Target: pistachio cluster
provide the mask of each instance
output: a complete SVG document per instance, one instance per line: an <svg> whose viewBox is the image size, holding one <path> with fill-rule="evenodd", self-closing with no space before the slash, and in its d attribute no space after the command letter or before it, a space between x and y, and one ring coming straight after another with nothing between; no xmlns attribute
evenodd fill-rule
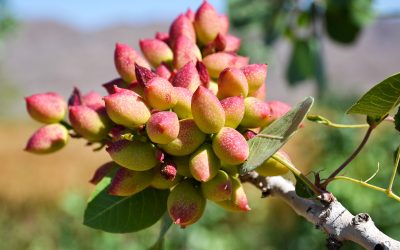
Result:
<svg viewBox="0 0 400 250"><path fill-rule="evenodd" d="M35 120L47 124L34 133L27 145L26 150L35 153L49 153L60 149L65 145L69 136L82 137L90 143L103 143L112 160L99 168L92 179L92 183L97 183L106 175L113 171L112 181L108 191L110 195L127 196L133 195L149 187L160 189L171 189L167 204L169 214L174 222L182 227L192 224L200 218L205 208L206 200L212 201L224 208L234 211L250 211L246 195L238 175L238 167L245 162L249 154L248 140L257 135L259 131L287 112L290 108L287 104L276 101L264 102L267 64L249 64L249 59L235 54L240 46L240 39L228 33L229 23L226 16L217 14L215 9L205 0L195 13L190 10L178 16L173 22L168 33L156 33L155 38L140 40L140 46L143 56L126 44L116 43L114 58L116 69L121 77L104 84L108 94L104 97L94 92L83 95L76 89L67 103L56 93L37 94L26 98L28 112ZM278 162L271 159L258 168L259 173L265 175L282 175L288 170ZM70 125L62 119L68 113ZM280 152L281 157L288 157Z"/></svg>

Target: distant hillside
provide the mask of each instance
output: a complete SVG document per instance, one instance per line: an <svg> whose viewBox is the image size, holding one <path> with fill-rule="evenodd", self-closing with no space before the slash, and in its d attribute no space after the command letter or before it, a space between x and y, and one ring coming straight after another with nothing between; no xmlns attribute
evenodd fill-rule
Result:
<svg viewBox="0 0 400 250"><path fill-rule="evenodd" d="M102 91L99 85L117 76L113 63L113 53L115 41L127 43L137 48L139 38L153 37L156 31L168 31L168 27L164 24L156 24L136 27L123 25L91 33L82 33L58 23L43 21L44 22L22 23L15 35L6 42L5 49L5 58L3 58L3 71L13 84L20 88L20 98L24 95L51 90L60 92L66 97L75 85L84 86L83 91L92 90ZM331 85L341 91L346 90L359 92L367 89L376 82L391 74L400 71L400 19L382 19L367 28L355 46L343 47L335 44L325 43L324 48ZM274 56L275 62L271 62L268 75L268 98L288 99L293 103L298 101L307 95L313 95L313 84L307 84L295 89L289 89L284 81L283 71L288 52L288 46L284 43L279 43L274 50ZM21 106L18 110L24 110Z"/></svg>

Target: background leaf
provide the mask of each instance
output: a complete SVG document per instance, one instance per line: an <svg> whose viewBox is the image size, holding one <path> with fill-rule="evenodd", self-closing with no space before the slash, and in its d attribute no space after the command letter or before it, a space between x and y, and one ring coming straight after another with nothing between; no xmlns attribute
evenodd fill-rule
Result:
<svg viewBox="0 0 400 250"><path fill-rule="evenodd" d="M313 98L308 96L304 101L300 103L281 118L277 120L260 132L258 136L255 137L248 141L250 152L249 156L246 162L242 165L240 170L241 174L243 174L252 170L261 165L264 161L270 157L282 147L287 141L292 134L296 131L306 115L309 111L313 103ZM260 135L264 135L276 137L281 139L261 137Z"/></svg>
<svg viewBox="0 0 400 250"><path fill-rule="evenodd" d="M164 239L165 235L168 231L173 222L168 213L165 213L162 219L161 224L160 233L158 238L154 245L148 250L160 250L164 249Z"/></svg>
<svg viewBox="0 0 400 250"><path fill-rule="evenodd" d="M148 188L132 196L124 197L108 195L107 191L111 178L104 178L97 186L86 208L84 216L84 224L92 228L113 233L122 233L135 232L146 228L157 222L166 211L166 203L169 192L169 190L163 190Z"/></svg>
<svg viewBox="0 0 400 250"><path fill-rule="evenodd" d="M400 132L400 106L399 108L395 116L394 115L395 125L395 129Z"/></svg>
<svg viewBox="0 0 400 250"><path fill-rule="evenodd" d="M372 88L357 101L346 113L363 114L375 118L381 118L385 116L394 108L400 103L400 72L384 80Z"/></svg>
<svg viewBox="0 0 400 250"><path fill-rule="evenodd" d="M299 178L296 176L295 175L296 180L295 191L297 195L303 198L309 198L314 196L314 194L312 190Z"/></svg>

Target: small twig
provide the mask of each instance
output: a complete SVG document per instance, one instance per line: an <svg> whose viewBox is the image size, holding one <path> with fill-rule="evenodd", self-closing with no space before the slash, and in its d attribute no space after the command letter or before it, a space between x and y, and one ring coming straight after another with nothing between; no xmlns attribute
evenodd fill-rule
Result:
<svg viewBox="0 0 400 250"><path fill-rule="evenodd" d="M256 137L266 138L271 139L276 139L281 140L286 138L283 137L274 135L264 134L257 134Z"/></svg>
<svg viewBox="0 0 400 250"><path fill-rule="evenodd" d="M365 128L370 126L367 124L340 124L331 122L331 121L324 117L316 115L308 115L307 118L310 121L314 122L328 126L336 128Z"/></svg>
<svg viewBox="0 0 400 250"><path fill-rule="evenodd" d="M392 192L391 190L376 186L360 180L355 179L350 177L344 176L336 176L332 179L335 180L345 180L361 185L374 190L384 193L390 198L394 199L399 202L400 202L400 197Z"/></svg>
<svg viewBox="0 0 400 250"><path fill-rule="evenodd" d="M397 169L399 164L400 156L400 148L397 152L397 154L395 162L392 173L391 177L387 190L388 192L392 192L392 189L395 178L397 174Z"/></svg>
<svg viewBox="0 0 400 250"><path fill-rule="evenodd" d="M363 139L360 144L352 154L335 170L321 185L324 189L334 178L334 177L338 175L350 162L354 160L354 159L359 153L365 145L369 138L374 128L374 126L369 126L369 127Z"/></svg>
<svg viewBox="0 0 400 250"><path fill-rule="evenodd" d="M363 182L367 183L371 180L376 176L380 169L379 163L378 161L377 169L368 179Z"/></svg>

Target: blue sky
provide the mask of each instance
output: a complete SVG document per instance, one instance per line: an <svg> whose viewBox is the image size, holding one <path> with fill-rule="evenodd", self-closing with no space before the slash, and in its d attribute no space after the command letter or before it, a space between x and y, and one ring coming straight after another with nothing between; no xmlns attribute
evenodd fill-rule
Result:
<svg viewBox="0 0 400 250"><path fill-rule="evenodd" d="M12 11L20 20L56 20L80 29L87 30L93 30L102 28L120 23L142 23L166 21L170 21L180 13L185 11L189 7L195 10L202 2L202 0L119 0L112 1L107 0L8 0ZM400 10L400 0L375 0L375 6L378 12L384 12L396 10ZM226 0L208 0L217 10L220 14L226 12Z"/></svg>

